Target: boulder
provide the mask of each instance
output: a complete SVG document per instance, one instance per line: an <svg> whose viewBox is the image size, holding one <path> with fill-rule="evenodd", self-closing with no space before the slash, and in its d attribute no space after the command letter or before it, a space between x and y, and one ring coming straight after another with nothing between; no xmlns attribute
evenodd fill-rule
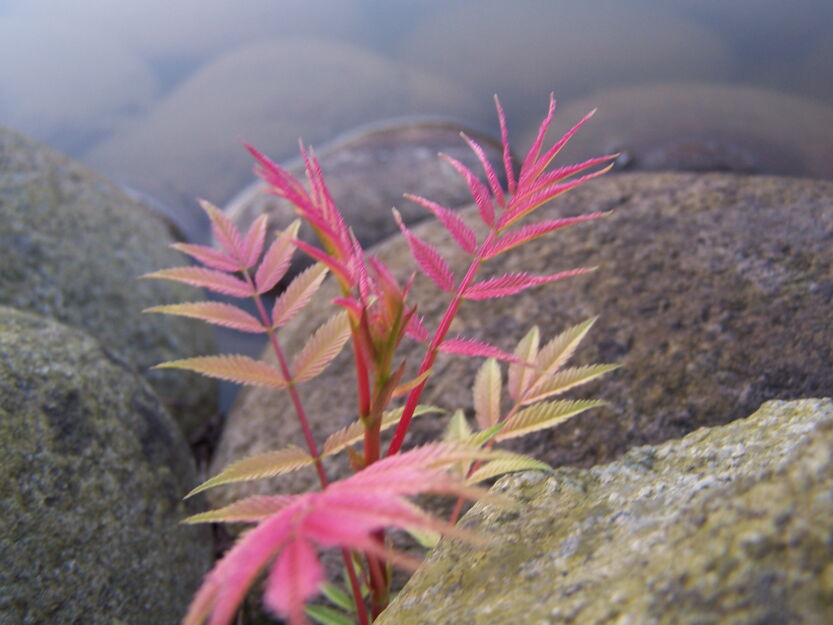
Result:
<svg viewBox="0 0 833 625"><path fill-rule="evenodd" d="M73 625L79 623L94 625L175 623L180 620L197 585L212 561L211 533L203 526L180 526L180 521L201 506L181 501L196 479L194 465L182 434L148 384L129 365L89 335L46 318L0 306L0 480L0 588L0 623Z"/></svg>
<svg viewBox="0 0 833 625"><path fill-rule="evenodd" d="M565 160L582 160L598 154L620 152L617 171L636 170L720 171L742 173L771 174L833 179L833 107L814 101L760 88L698 83L666 83L604 90L570 103L559 111L551 135L552 141L592 109L599 108L594 118L577 133L562 153ZM538 128L529 127L520 145L531 145Z"/></svg>
<svg viewBox="0 0 833 625"><path fill-rule="evenodd" d="M833 344L830 314L833 291L833 183L723 174L667 174L625 174L598 180L561 197L541 209L535 220L615 208L609 218L561 231L509 252L482 270L483 277L521 270L541 275L579 266L598 266L596 273L529 290L513 297L483 302L464 302L450 333L488 341L510 351L534 323L546 340L570 326L596 315L601 316L572 361L578 364L610 361L624 366L575 396L605 398L610 406L583 414L556 428L518 439L517 447L553 465L589 465L612 460L631 447L681 436L701 426L723 423L746 416L766 400L826 395L833 389ZM282 392L248 388L240 393L220 440L211 470L214 474L236 459L303 441L288 398ZM346 350L317 378L299 388L318 441L356 418L352 357ZM480 359L440 355L422 401L451 410L461 408L473 415L471 389ZM288 354L293 354L332 311L329 299L337 295L334 285L326 285L308 310L283 330L281 340ZM316 485L313 472L303 471L276 479L221 487L207 492L217 505L251 493L306 489ZM432 330L448 302L428 280L418 277L410 294ZM413 232L441 249L459 277L468 260L434 221L418 225ZM397 235L371 250L404 278L415 267L403 239ZM406 446L437 437L448 417L427 415L414 419ZM401 348L412 369L421 361L422 346L406 340ZM475 208L460 212L471 224L478 221Z"/></svg>
<svg viewBox="0 0 833 625"><path fill-rule="evenodd" d="M483 625L510 623L678 624L799 623L818 625L829 623L833 608L833 536L830 523L833 508L833 403L830 399L767 403L751 416L721 427L699 429L679 441L633 449L613 463L588 469L560 468L552 476L529 472L503 478L493 490L516 501L516 509L477 504L461 522L484 538L479 546L443 541L378 621L378 625L477 623Z"/></svg>
<svg viewBox="0 0 833 625"><path fill-rule="evenodd" d="M87 331L146 378L172 408L178 421L189 431L196 427L216 407L216 385L207 379L171 371L149 371L149 367L164 361L215 351L211 329L185 320L141 313L145 307L202 298L197 290L162 281L136 280L140 274L187 263L183 256L167 247L173 240L165 224L106 180L74 162L15 133L0 128L0 304L31 311Z"/></svg>
<svg viewBox="0 0 833 625"><path fill-rule="evenodd" d="M184 82L143 119L99 144L85 156L85 161L129 185L154 196L172 208L190 238L200 239L207 233L205 220L194 199L199 196L221 205L251 180L252 158L239 143L245 140L276 160L296 153L299 136L308 142L327 140L357 125L398 114L452 114L470 109L470 101L461 88L425 73L396 66L384 58L360 47L332 41L309 39L290 39L250 44L219 57Z"/></svg>

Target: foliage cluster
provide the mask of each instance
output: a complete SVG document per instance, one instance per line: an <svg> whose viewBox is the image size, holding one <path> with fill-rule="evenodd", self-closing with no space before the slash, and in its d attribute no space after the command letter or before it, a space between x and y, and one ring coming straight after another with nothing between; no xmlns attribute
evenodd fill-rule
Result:
<svg viewBox="0 0 833 625"><path fill-rule="evenodd" d="M261 215L243 235L221 211L204 201L218 247L176 244L201 265L162 270L145 276L183 282L229 296L254 300L257 316L228 303L206 301L155 307L149 311L192 317L245 332L266 334L278 366L240 355L201 356L158 365L195 371L215 378L288 391L304 434L306 449L295 446L240 460L198 487L191 494L226 483L274 476L308 467L315 469L322 489L298 495L254 496L190 518L188 522L245 522L253 525L215 566L193 600L183 623L229 624L256 576L268 569L263 601L271 611L295 625L306 623L308 615L325 624L370 623L390 601L390 565L415 566L411 558L391 548L387 531L397 528L409 531L430 546L443 534L474 541L477 537L455 526L463 501L487 496L478 483L509 471L549 468L533 458L495 448L497 443L556 425L603 402L556 398L565 391L609 372L615 365L565 366L594 320L582 322L541 345L540 330L534 326L510 353L475 339L447 334L462 302L503 297L592 270L580 268L547 275L508 273L478 280L480 267L508 251L554 231L604 216L600 213L521 224L542 204L610 170L613 154L548 171L551 161L592 112L546 150L542 148L556 107L553 97L536 139L516 175L509 146L504 113L496 98L502 140L505 189L480 145L463 135L485 170L485 183L460 161L441 155L466 181L488 232L481 239L451 210L421 196L406 196L432 213L471 260L466 273L457 277L439 252L409 231L394 208L394 215L420 271L448 295L448 306L432 332L408 298L413 278L401 285L382 261L366 254L336 208L314 154L301 146L308 187L252 147L257 170L273 194L287 199L318 235L320 248L296 238L300 221L296 221L266 246L267 218ZM419 403L439 352L486 358L473 383L474 422L457 410L450 419L443 440L406 451L401 450L413 416L436 409ZM305 411L299 387L322 372L349 341L354 352L357 420L351 425L332 434L319 446ZM290 359L281 347L279 332L308 304L328 273L339 283L340 296L332 302L337 310ZM444 521L425 512L406 498L420 493L439 493L459 497L452 519ZM348 592L325 582L318 549L341 548ZM295 277L270 308L263 298L284 278L296 247L318 262ZM425 344L424 356L416 376L406 381L404 362L397 361L397 348L405 337ZM354 475L331 482L321 458L347 450ZM332 606L304 606L321 591ZM389 446L383 452L381 431L395 427ZM509 411L501 411L504 386L511 400ZM405 397L403 406L392 407L398 397ZM500 361L508 367L505 385Z"/></svg>

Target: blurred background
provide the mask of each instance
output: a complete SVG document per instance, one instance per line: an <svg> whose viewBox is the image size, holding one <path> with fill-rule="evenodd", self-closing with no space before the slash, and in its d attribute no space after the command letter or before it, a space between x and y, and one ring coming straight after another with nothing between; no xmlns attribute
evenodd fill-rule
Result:
<svg viewBox="0 0 833 625"><path fill-rule="evenodd" d="M240 144L244 139L279 161L296 154L298 137L316 146L366 125L393 118L447 119L494 134L496 127L492 95L498 93L507 112L516 150L524 149L544 113L548 92L554 91L559 101L558 120L569 125L595 106L601 110L577 149L622 151L621 168L719 169L833 178L833 3L829 0L600 0L579 2L556 0L249 0L0 0L0 124L32 136L86 163L143 196L182 223L189 239L203 238L195 197L204 197L221 206L252 181L251 160Z"/></svg>

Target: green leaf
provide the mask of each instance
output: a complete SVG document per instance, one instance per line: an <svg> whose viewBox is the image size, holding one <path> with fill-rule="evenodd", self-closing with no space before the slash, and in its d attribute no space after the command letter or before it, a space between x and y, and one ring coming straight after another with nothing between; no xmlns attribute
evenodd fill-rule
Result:
<svg viewBox="0 0 833 625"><path fill-rule="evenodd" d="M503 423L498 423L491 427L473 434L468 440L468 444L472 445L476 447L481 447L491 440L500 432L504 425Z"/></svg>
<svg viewBox="0 0 833 625"><path fill-rule="evenodd" d="M473 390L473 400L477 422L482 429L498 423L501 415L500 400L502 381L501 371L496 359L490 357L483 364L477 373Z"/></svg>
<svg viewBox="0 0 833 625"><path fill-rule="evenodd" d="M197 514L186 518L182 522L188 524L211 522L258 522L278 512L293 501L293 497L286 495L271 496L267 495L257 495L236 501L224 507Z"/></svg>
<svg viewBox="0 0 833 625"><path fill-rule="evenodd" d="M442 440L448 442L464 442L469 440L473 434L462 410L458 409L452 416L447 425L442 436Z"/></svg>
<svg viewBox="0 0 833 625"><path fill-rule="evenodd" d="M496 437L497 442L523 436L529 433L552 427L564 422L582 412L595 407L606 405L606 401L598 400L559 400L548 402L542 402L520 411L504 422L504 427Z"/></svg>
<svg viewBox="0 0 833 625"><path fill-rule="evenodd" d="M536 363L544 372L552 374L559 370L573 354L578 345L599 317L594 317L566 330L547 343L538 353Z"/></svg>
<svg viewBox="0 0 833 625"><path fill-rule="evenodd" d="M331 583L324 583L320 589L323 595L332 603L348 612L355 612L355 607L352 597L339 587Z"/></svg>
<svg viewBox="0 0 833 625"><path fill-rule="evenodd" d="M307 605L305 608L306 613L314 620L322 625L356 625L352 617L329 607L317 605Z"/></svg>
<svg viewBox="0 0 833 625"><path fill-rule="evenodd" d="M434 548L438 543L441 537L441 533L430 530L410 529L405 528L405 531L421 546L427 549Z"/></svg>
<svg viewBox="0 0 833 625"><path fill-rule="evenodd" d="M468 484L475 484L484 480L501 475L512 472L528 470L538 470L551 472L552 468L547 464L529 456L518 454L511 454L486 463L476 470L468 479Z"/></svg>

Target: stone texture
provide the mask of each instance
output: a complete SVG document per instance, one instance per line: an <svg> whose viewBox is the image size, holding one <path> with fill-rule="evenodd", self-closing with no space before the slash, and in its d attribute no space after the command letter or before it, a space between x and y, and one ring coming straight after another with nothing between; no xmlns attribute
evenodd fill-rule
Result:
<svg viewBox="0 0 833 625"><path fill-rule="evenodd" d="M110 625L118 621L135 625L178 622L192 594L211 561L212 537L205 527L181 526L179 521L202 505L183 504L182 497L196 480L193 462L182 434L149 386L125 363L89 335L36 315L0 306L0 522L0 622L33 625L40 623Z"/></svg>
<svg viewBox="0 0 833 625"><path fill-rule="evenodd" d="M0 304L35 312L87 331L145 376L163 399L169 402L182 426L190 430L215 408L216 385L206 379L170 371L148 371L149 367L163 361L214 352L211 330L183 319L141 314L142 309L155 305L201 299L196 290L161 281L136 279L139 275L162 268L187 264L183 256L167 247L173 240L165 225L140 204L130 200L111 183L70 160L12 132L0 129Z"/></svg>
<svg viewBox="0 0 833 625"><path fill-rule="evenodd" d="M498 300L464 303L451 333L490 341L511 350L532 324L539 324L545 340L567 327L597 314L601 317L574 358L574 363L615 362L624 366L575 396L606 398L611 406L581 415L555 429L519 439L519 447L554 465L588 465L613 459L632 446L675 438L704 425L713 425L746 416L765 400L826 395L833 389L833 328L830 323L833 292L833 183L717 174L626 174L599 180L565 195L540 210L537 219L615 208L612 217L559 232L511 252L483 272L484 276L510 271L549 273L577 266L599 266L595 273ZM239 458L303 441L286 395L259 389L244 389L232 410L213 462L212 473ZM345 351L320 377L300 388L318 440L356 417L351 355ZM480 360L440 356L423 401L472 414L471 388ZM281 336L287 353L293 354L329 313L328 302L336 293L330 286ZM314 474L301 472L275 480L214 489L209 493L216 505L255 491L298 490L314 486ZM418 278L411 293L432 328L448 301L426 279ZM435 221L416 226L414 233L444 250L458 276L466 260ZM373 250L403 277L415 267L400 237L387 240ZM413 422L408 446L435 437L444 425L444 417L422 416ZM420 347L406 340L402 351L413 368L421 359ZM474 224L476 211L465 209L461 214Z"/></svg>
<svg viewBox="0 0 833 625"><path fill-rule="evenodd" d="M474 171L483 170L476 157L460 136L461 130L480 143L491 162L500 162L502 151L500 142L449 122L414 122L382 126L354 133L318 151L322 169L335 203L363 246L367 247L398 231L390 209L395 205L408 225L431 216L430 212L419 205L402 197L404 192L429 198L447 207L459 207L472 201L468 185L450 165L438 156L438 151L459 160ZM268 214L270 229L283 229L297 216L292 204L267 192L263 181L256 180L233 199L224 210L244 233L259 215ZM306 181L303 163L298 158L286 167L297 179ZM318 242L308 225L302 225L301 237L312 243ZM309 263L306 256L298 254L295 261L296 268Z"/></svg>
<svg viewBox="0 0 833 625"><path fill-rule="evenodd" d="M290 39L281 41L263 41L239 48L218 58L185 81L143 119L102 142L84 158L94 166L136 188L154 196L172 208L190 238L202 238L207 232L204 218L194 198L205 197L220 206L251 180L252 158L240 144L241 138L275 159L296 155L299 136L309 143L327 140L357 125L396 115L421 114L453 114L469 110L471 101L460 87L422 72L396 66L384 58L357 46L325 40Z"/></svg>
<svg viewBox="0 0 833 625"><path fill-rule="evenodd" d="M568 104L560 110L550 136L553 141L590 110L598 108L597 115L575 135L562 154L565 160L579 160L603 153L621 153L617 170L724 171L742 173L771 174L833 179L833 108L814 101L759 88L697 83L666 83L604 90ZM538 127L529 127L521 146L531 145Z"/></svg>
<svg viewBox="0 0 833 625"><path fill-rule="evenodd" d="M759 623L825 625L833 618L833 434L833 403L830 399L767 403L752 416L721 427L699 429L679 441L634 449L614 463L585 470L561 467L551 476L527 472L502 479L493 490L518 502L516 510L478 504L461 522L482 535L486 544L475 546L444 541L378 621L379 625L422 623L483 625L513 623L731 625Z"/></svg>

